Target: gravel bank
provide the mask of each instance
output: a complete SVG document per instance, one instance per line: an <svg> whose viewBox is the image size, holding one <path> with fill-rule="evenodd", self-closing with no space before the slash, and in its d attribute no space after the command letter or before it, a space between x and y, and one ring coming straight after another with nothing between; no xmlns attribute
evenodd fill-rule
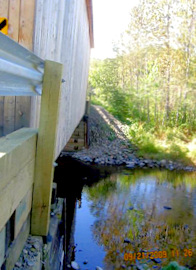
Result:
<svg viewBox="0 0 196 270"><path fill-rule="evenodd" d="M173 161L165 160L158 161L154 160L139 158L136 156L137 148L131 144L126 135L128 131L128 126L123 124L110 114L106 110L99 106L91 106L89 118L90 134L90 145L88 149L84 149L80 151L76 152L64 152L63 155L67 156L71 156L76 159L89 163L93 164L108 165L124 165L129 168L165 168L171 170L175 170L196 171L196 168L192 166L185 166L182 164Z"/></svg>

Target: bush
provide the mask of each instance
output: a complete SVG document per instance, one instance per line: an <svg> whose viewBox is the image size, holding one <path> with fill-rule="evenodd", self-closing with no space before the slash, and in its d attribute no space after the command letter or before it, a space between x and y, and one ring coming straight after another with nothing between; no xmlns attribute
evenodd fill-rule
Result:
<svg viewBox="0 0 196 270"><path fill-rule="evenodd" d="M169 152L173 160L174 159L185 159L187 155L188 149L181 146L181 147L178 145L174 143L172 144L171 145L169 149Z"/></svg>

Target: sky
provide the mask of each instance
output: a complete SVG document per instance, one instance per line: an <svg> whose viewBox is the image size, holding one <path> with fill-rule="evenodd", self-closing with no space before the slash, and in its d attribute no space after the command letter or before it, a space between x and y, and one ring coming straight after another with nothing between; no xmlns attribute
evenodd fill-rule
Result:
<svg viewBox="0 0 196 270"><path fill-rule="evenodd" d="M91 58L97 58L102 59L107 58L114 57L114 54L112 50L113 47L112 42L114 41L118 41L122 32L125 31L129 23L129 15L132 7L138 3L138 0L93 0L93 13L94 35L94 48L91 52Z"/></svg>

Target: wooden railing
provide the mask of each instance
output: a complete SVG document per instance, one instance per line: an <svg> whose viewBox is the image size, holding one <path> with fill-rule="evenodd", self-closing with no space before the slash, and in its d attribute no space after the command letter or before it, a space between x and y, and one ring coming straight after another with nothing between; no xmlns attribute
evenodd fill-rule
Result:
<svg viewBox="0 0 196 270"><path fill-rule="evenodd" d="M39 129L23 128L12 133L4 137L0 138L0 267L4 263L6 252L10 243L16 239L24 223L32 210L31 221L31 234L47 236L50 218L50 210L53 175L53 165L55 157L57 126L59 114L59 104L61 89L63 64L50 61L44 61L25 49L21 46L0 33L0 95L42 95ZM11 232L9 233L10 228L9 223L11 223ZM20 247L16 252L21 252ZM9 239L5 239L9 235Z"/></svg>

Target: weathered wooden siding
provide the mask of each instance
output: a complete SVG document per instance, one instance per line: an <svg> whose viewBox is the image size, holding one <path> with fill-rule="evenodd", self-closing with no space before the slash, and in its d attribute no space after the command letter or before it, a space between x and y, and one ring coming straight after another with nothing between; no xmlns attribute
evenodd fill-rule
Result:
<svg viewBox="0 0 196 270"><path fill-rule="evenodd" d="M64 48L65 54L62 53L62 59L65 64L64 69L64 79L66 80L62 97L60 111L60 115L65 115L65 121L62 116L60 119L57 143L56 156L61 151L71 136L75 129L75 128L79 123L85 111L86 95L88 76L90 49L89 26L88 21L86 4L84 0L80 1L74 0L76 1L67 1L65 16L64 40L65 44ZM72 18L78 18L74 23ZM70 11L73 10L74 14ZM68 37L72 37L71 39Z"/></svg>
<svg viewBox="0 0 196 270"><path fill-rule="evenodd" d="M82 117L84 113L85 105L88 74L90 51L89 23L88 18L86 0L65 0L67 1L56 0L52 1L48 0L37 0L35 22L34 51L37 55L44 59L52 60L60 62L64 65L63 77L65 81L62 86L62 92L60 108L60 113L58 131L56 153L56 158L71 136ZM38 113L32 115L31 126L36 127L38 123L39 119L40 98L34 98L33 105L33 111Z"/></svg>
<svg viewBox="0 0 196 270"><path fill-rule="evenodd" d="M8 18L9 24L9 36L27 48L34 51L37 55L44 59L53 60L61 63L65 66L63 76L64 80L61 100L56 157L65 145L82 117L84 112L89 64L90 42L92 46L92 35L90 36L90 32L92 32L92 23L89 27L89 21L92 16L89 16L90 8L90 0L52 0L33 0L29 1L23 0L0 0L0 16ZM40 97L0 97L0 136L11 133L13 131L25 126L38 127L40 110Z"/></svg>
<svg viewBox="0 0 196 270"><path fill-rule="evenodd" d="M41 235L47 235L49 222L53 172L53 162L68 141L84 114L85 105L91 40L89 34L89 25L86 2L85 0L30 0L0 0L0 16L8 18L9 22L9 36L29 49L33 49L35 53L43 58L57 61L62 63L64 67L63 77L65 81L62 85L62 94L60 95L62 73L57 71L62 69L62 65L46 61L44 78L49 77L48 81L43 88L41 117L40 113L40 98L18 97L0 97L0 136L10 133L7 137L0 138L0 201L1 208L0 215L0 267L4 260L11 242L15 241L13 252L9 252L6 262L6 269L12 269L15 262L20 253L29 232L30 226L29 219L32 206L32 194L33 196L33 209L31 229L34 225L34 232ZM24 126L38 127L40 118L40 126L38 140L36 145L38 129L19 129ZM13 229L9 235L9 246L6 240L8 231ZM47 62L52 71L47 74ZM40 216L35 213L40 210ZM34 23L34 14L37 16ZM59 119L57 117L59 108ZM36 155L36 146L38 149ZM57 93L53 90L57 89Z"/></svg>
<svg viewBox="0 0 196 270"><path fill-rule="evenodd" d="M4 17L8 18L9 26L8 35L17 42L22 45L28 49L32 50L33 44L34 17L35 0L28 1L24 0L0 0L0 17ZM8 134L22 127L29 126L30 116L30 111L31 97L0 97L0 137L4 135Z"/></svg>

